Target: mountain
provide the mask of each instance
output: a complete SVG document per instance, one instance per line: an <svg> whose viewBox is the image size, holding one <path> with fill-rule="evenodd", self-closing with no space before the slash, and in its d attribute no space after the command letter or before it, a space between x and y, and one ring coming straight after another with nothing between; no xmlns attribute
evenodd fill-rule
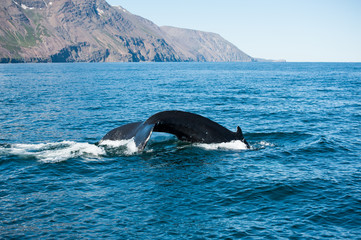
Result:
<svg viewBox="0 0 361 240"><path fill-rule="evenodd" d="M182 57L184 59L192 61L220 62L235 61L247 62L254 61L254 59L243 52L231 43L222 38L219 34L187 29L178 28L174 27L165 26L160 28L166 33L166 38L171 42L173 47Z"/></svg>
<svg viewBox="0 0 361 240"><path fill-rule="evenodd" d="M170 27L159 27L150 21L139 16L132 14L121 7L111 6L104 0L1 0L0 13L0 62L4 63L9 62L127 62L152 61L259 61L247 55L217 34L193 30Z"/></svg>

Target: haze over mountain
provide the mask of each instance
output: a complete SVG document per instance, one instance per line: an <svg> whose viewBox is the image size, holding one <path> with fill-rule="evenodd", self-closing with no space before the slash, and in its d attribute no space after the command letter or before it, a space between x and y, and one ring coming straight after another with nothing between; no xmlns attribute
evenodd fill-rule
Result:
<svg viewBox="0 0 361 240"><path fill-rule="evenodd" d="M119 62L158 61L245 61L260 61L251 57L217 34L193 30L170 27L159 27L147 19L132 14L121 7L110 6L105 0L3 0L0 9L0 62L4 63L9 62Z"/></svg>

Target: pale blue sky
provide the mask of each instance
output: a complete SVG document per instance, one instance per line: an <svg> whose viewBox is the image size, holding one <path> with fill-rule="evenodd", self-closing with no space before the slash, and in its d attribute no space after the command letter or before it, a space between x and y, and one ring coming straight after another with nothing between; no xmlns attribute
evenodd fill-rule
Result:
<svg viewBox="0 0 361 240"><path fill-rule="evenodd" d="M247 0L183 0L179 1L161 0L106 0L112 5L120 5L132 13L146 18L161 26L166 25L218 33L223 37L234 44L240 49L253 57L273 59L284 59L288 61L361 62L361 0Z"/></svg>

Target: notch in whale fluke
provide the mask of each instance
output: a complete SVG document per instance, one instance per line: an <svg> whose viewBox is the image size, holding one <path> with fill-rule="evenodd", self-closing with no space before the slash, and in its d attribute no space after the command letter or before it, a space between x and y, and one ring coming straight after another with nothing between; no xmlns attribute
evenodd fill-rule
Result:
<svg viewBox="0 0 361 240"><path fill-rule="evenodd" d="M249 149L249 145L243 135L241 128L237 125L237 131L233 132L213 121L204 117L193 113L180 111L163 111L165 112L160 112L153 115L143 122L130 123L116 128L108 132L101 140L121 140L134 139L138 151L142 151L145 147L153 131L156 132L163 132L173 134L179 139L185 141L199 143L216 143L229 142L235 140L241 140Z"/></svg>

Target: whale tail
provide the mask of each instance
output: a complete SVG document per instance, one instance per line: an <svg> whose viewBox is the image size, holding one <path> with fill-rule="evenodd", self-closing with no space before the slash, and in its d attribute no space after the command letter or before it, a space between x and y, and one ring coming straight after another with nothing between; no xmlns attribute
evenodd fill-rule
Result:
<svg viewBox="0 0 361 240"><path fill-rule="evenodd" d="M145 147L150 138L152 133L154 129L155 124L145 124L143 123L141 128L138 129L134 137L134 141L138 149L138 151L142 151Z"/></svg>
<svg viewBox="0 0 361 240"><path fill-rule="evenodd" d="M245 143L248 149L249 147L250 149L250 146L246 140L243 135L243 133L240 127L238 125L237 127L236 135L237 139L238 139Z"/></svg>
<svg viewBox="0 0 361 240"><path fill-rule="evenodd" d="M244 138L241 128L238 126L236 132L232 132L217 123L212 121L209 119L196 114L178 111L165 111L153 115L144 122L136 122L123 125L108 132L100 141L109 140L126 140L133 139L138 150L138 151L142 151L148 142L153 131L158 132L164 132L174 134L178 139L191 142L208 143L217 143L226 142L234 140L240 140L246 144L247 148L250 146Z"/></svg>
<svg viewBox="0 0 361 240"><path fill-rule="evenodd" d="M119 127L112 130L105 135L101 140L102 141L106 140L133 139L137 148L138 148L138 151L142 151L145 147L153 131L155 124L148 124L144 122L133 122L135 123L130 123Z"/></svg>

